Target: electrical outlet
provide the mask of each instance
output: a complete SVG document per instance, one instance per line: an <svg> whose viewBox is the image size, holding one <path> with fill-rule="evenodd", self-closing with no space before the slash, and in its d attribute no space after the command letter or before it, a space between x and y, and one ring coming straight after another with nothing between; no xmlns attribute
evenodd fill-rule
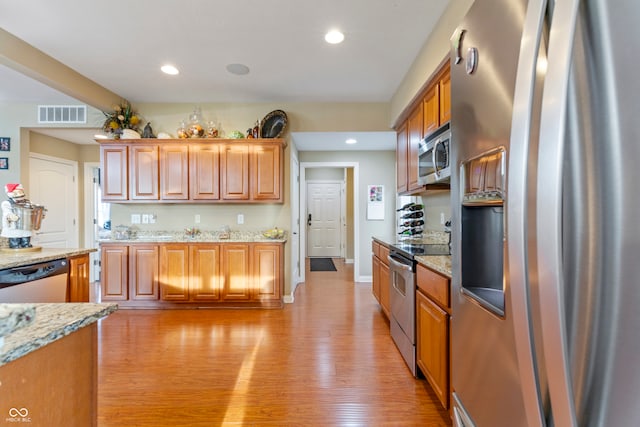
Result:
<svg viewBox="0 0 640 427"><path fill-rule="evenodd" d="M141 218L140 214L132 214L131 217L131 223L134 224L140 224L141 222Z"/></svg>
<svg viewBox="0 0 640 427"><path fill-rule="evenodd" d="M151 224L155 224L157 220L157 215L155 214L150 214L149 217L149 223Z"/></svg>
<svg viewBox="0 0 640 427"><path fill-rule="evenodd" d="M237 217L237 224L239 225L244 224L244 215L242 214L238 214Z"/></svg>
<svg viewBox="0 0 640 427"><path fill-rule="evenodd" d="M142 224L148 224L149 222L149 215L147 214L142 214Z"/></svg>
<svg viewBox="0 0 640 427"><path fill-rule="evenodd" d="M200 214L195 214L194 222L195 224L199 224L201 222L201 218Z"/></svg>
<svg viewBox="0 0 640 427"><path fill-rule="evenodd" d="M445 224L445 215L442 211L440 214L440 224L443 225Z"/></svg>

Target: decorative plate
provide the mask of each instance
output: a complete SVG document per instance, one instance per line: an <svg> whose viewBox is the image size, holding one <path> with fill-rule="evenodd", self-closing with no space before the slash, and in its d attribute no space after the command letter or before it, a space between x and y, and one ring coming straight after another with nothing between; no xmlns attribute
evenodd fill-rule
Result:
<svg viewBox="0 0 640 427"><path fill-rule="evenodd" d="M281 110L274 110L266 115L261 122L260 126L261 130L260 135L263 138L277 138L281 137L284 133L286 129L287 123L287 116L285 112Z"/></svg>

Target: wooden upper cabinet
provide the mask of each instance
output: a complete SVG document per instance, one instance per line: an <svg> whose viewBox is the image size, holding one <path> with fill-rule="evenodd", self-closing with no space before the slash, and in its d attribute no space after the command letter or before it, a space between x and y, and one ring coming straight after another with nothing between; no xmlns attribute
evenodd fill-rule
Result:
<svg viewBox="0 0 640 427"><path fill-rule="evenodd" d="M423 106L421 103L411 114L408 119L408 158L407 165L408 169L407 174L408 178L407 181L408 191L412 191L420 188L421 187L418 181L418 156L419 144L423 137Z"/></svg>
<svg viewBox="0 0 640 427"><path fill-rule="evenodd" d="M440 104L439 100L440 86L436 81L427 91L423 100L424 115L423 132L422 136L424 137L438 128L440 124L440 114L439 110Z"/></svg>
<svg viewBox="0 0 640 427"><path fill-rule="evenodd" d="M282 155L282 149L280 145L268 144L252 144L251 149L250 165L251 179L250 184L251 200L260 201L282 201L281 184L283 167L281 167Z"/></svg>
<svg viewBox="0 0 640 427"><path fill-rule="evenodd" d="M441 125L445 123L451 119L451 89L450 72L450 68L449 64L447 64L439 81L439 124Z"/></svg>
<svg viewBox="0 0 640 427"><path fill-rule="evenodd" d="M193 200L217 200L221 197L219 191L220 185L220 154L219 145L207 144L192 144L189 148L189 176L190 198Z"/></svg>
<svg viewBox="0 0 640 427"><path fill-rule="evenodd" d="M230 144L223 146L220 158L221 168L220 167L221 177L221 198L225 200L249 200L249 145L245 144Z"/></svg>
<svg viewBox="0 0 640 427"><path fill-rule="evenodd" d="M188 150L188 146L184 144L176 145L166 145L164 144L159 146L160 152L160 198L164 200L189 200L189 195Z"/></svg>
<svg viewBox="0 0 640 427"><path fill-rule="evenodd" d="M132 145L129 147L130 155L129 165L130 187L130 200L159 200L158 149L158 145Z"/></svg>
<svg viewBox="0 0 640 427"><path fill-rule="evenodd" d="M407 176L408 145L408 138L407 125L405 121L397 131L396 161L397 175L397 193L403 193L407 191L407 182L408 174Z"/></svg>
<svg viewBox="0 0 640 427"><path fill-rule="evenodd" d="M102 191L102 199L106 201L122 201L128 199L128 150L127 146L117 145L104 145L100 147L101 166L100 170Z"/></svg>
<svg viewBox="0 0 640 427"><path fill-rule="evenodd" d="M159 280L160 298L165 301L188 301L189 297L188 250L188 246L181 244L167 244L160 246L159 257Z"/></svg>

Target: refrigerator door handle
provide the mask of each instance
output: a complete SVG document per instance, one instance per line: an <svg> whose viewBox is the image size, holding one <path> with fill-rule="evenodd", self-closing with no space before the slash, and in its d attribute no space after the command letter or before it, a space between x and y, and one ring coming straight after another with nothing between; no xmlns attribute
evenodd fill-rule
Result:
<svg viewBox="0 0 640 427"><path fill-rule="evenodd" d="M550 30L547 73L543 91L538 157L537 200L537 248L540 301L544 314L541 318L544 353L554 425L572 427L577 426L574 392L570 375L564 293L564 276L562 260L562 182L569 79L573 46L578 14L579 0L556 1Z"/></svg>
<svg viewBox="0 0 640 427"><path fill-rule="evenodd" d="M527 259L527 223L534 218L527 218L527 212L530 141L536 88L537 69L547 0L533 0L528 2L524 23L517 70L510 141L510 152L507 169L508 179L507 227L508 235L508 270L513 323L515 332L516 351L528 426L544 426L544 420L533 335L531 298ZM539 126L536 121L532 126Z"/></svg>

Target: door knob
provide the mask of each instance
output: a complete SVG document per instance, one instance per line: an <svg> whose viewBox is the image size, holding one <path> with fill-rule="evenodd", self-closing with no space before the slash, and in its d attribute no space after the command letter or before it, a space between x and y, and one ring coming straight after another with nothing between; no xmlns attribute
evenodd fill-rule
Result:
<svg viewBox="0 0 640 427"><path fill-rule="evenodd" d="M311 226L312 216L311 214L308 214L308 222L307 220L308 226Z"/></svg>

